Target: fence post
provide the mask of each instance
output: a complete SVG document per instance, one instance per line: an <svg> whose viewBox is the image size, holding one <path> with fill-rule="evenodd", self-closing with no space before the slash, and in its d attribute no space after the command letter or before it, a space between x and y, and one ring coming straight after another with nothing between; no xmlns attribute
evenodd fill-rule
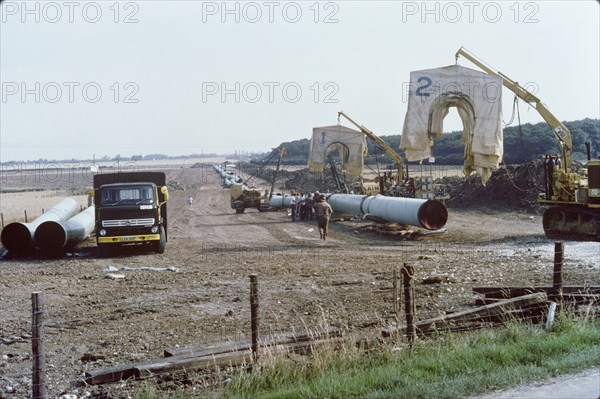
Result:
<svg viewBox="0 0 600 399"><path fill-rule="evenodd" d="M27 211L25 209L24 212L25 223L28 223Z"/></svg>
<svg viewBox="0 0 600 399"><path fill-rule="evenodd" d="M251 336L252 341L251 345L252 355L253 361L256 362L258 358L258 347L259 325L259 310L258 287L258 277L255 273L250 276L250 294L251 316Z"/></svg>
<svg viewBox="0 0 600 399"><path fill-rule="evenodd" d="M396 325L396 329L398 329L399 325L399 313L400 309L399 305L398 284L398 278L397 269L393 269L393 308Z"/></svg>
<svg viewBox="0 0 600 399"><path fill-rule="evenodd" d="M44 316L42 294L42 292L34 292L32 295L32 344L33 366L32 373L33 399L45 399L47 395L46 391L45 370L45 354L43 342L44 336L43 326Z"/></svg>
<svg viewBox="0 0 600 399"><path fill-rule="evenodd" d="M414 268L406 263L405 263L401 270L403 277L403 285L405 305L405 309L407 326L406 331L407 337L411 346L414 342L416 337L414 322L415 307L414 300L414 290L413 286Z"/></svg>
<svg viewBox="0 0 600 399"><path fill-rule="evenodd" d="M3 213L0 213L0 215L2 230L4 227L4 220Z"/></svg>
<svg viewBox="0 0 600 399"><path fill-rule="evenodd" d="M563 292L562 270L564 255L564 243L559 241L555 242L554 259L553 282L553 299L558 305L558 310L562 310L563 300Z"/></svg>

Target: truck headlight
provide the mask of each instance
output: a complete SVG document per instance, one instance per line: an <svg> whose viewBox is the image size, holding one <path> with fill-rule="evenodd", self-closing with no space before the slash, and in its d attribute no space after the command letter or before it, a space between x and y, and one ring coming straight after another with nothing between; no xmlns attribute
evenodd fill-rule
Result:
<svg viewBox="0 0 600 399"><path fill-rule="evenodd" d="M158 226L154 226L151 228L151 232L154 234L156 234L158 231Z"/></svg>
<svg viewBox="0 0 600 399"><path fill-rule="evenodd" d="M100 236L105 236L106 234L106 230L104 229L102 229L98 232Z"/></svg>

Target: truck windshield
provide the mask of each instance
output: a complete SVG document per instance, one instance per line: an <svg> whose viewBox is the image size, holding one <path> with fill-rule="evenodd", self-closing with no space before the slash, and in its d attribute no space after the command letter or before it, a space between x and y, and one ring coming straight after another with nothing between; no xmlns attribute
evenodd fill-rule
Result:
<svg viewBox="0 0 600 399"><path fill-rule="evenodd" d="M130 187L118 187L102 188L102 205L105 206L127 205L148 204L154 204L154 196L152 186L137 186L133 187L129 186Z"/></svg>

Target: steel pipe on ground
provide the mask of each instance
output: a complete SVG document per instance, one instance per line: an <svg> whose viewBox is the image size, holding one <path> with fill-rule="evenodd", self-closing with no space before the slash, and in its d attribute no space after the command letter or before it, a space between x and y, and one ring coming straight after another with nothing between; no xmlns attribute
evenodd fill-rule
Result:
<svg viewBox="0 0 600 399"><path fill-rule="evenodd" d="M49 209L43 214L30 223L26 223L16 222L8 224L2 231L0 238L4 247L10 252L25 253L33 248L35 233L36 229L43 223L47 221L66 221L77 213L79 206L75 200L71 198L66 198L53 207Z"/></svg>
<svg viewBox="0 0 600 399"><path fill-rule="evenodd" d="M91 206L73 217L64 222L56 221L46 221L39 225L35 232L35 242L43 251L52 252L57 252L62 250L68 246L77 244L87 238L93 230L95 225L95 218L94 207Z"/></svg>
<svg viewBox="0 0 600 399"><path fill-rule="evenodd" d="M448 212L446 207L441 202L434 200L428 200L398 197L388 197L379 195L373 196L369 196L346 194L332 194L328 199L330 204L335 212L340 212L364 215L371 215L389 222L393 222L420 227L430 230L437 230L442 228L446 224L448 217Z"/></svg>
<svg viewBox="0 0 600 399"><path fill-rule="evenodd" d="M276 208L287 208L291 207L291 205L293 197L289 196L274 195L270 200L270 203L271 207Z"/></svg>

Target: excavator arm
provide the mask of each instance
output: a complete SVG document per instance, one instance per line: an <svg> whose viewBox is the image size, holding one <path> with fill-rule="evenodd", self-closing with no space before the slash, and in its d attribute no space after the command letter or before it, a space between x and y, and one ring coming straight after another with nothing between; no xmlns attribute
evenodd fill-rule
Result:
<svg viewBox="0 0 600 399"><path fill-rule="evenodd" d="M588 152L587 173L571 172L572 144L572 136L570 132L549 110L535 95L502 73L494 70L465 49L461 47L455 54L457 62L461 55L489 74L501 77L504 86L513 92L521 99L533 106L550 126L558 141L558 145L562 150L563 166L555 166L553 156L546 156L544 165L545 191L538 196L538 202L548 207L543 216L543 226L547 237L555 239L569 239L581 241L595 241L600 242L600 160L591 160Z"/></svg>
<svg viewBox="0 0 600 399"><path fill-rule="evenodd" d="M398 169L396 183L399 184L405 180L405 171L404 162L401 156L393 150L393 148L367 128L364 126L359 124L347 115L342 111L338 111L338 121L341 115L357 127L363 133L384 149L384 150L393 160L396 164Z"/></svg>
<svg viewBox="0 0 600 399"><path fill-rule="evenodd" d="M564 161L565 172L568 173L570 170L572 147L572 137L570 131L556 118L539 98L501 72L495 70L476 57L462 46L455 54L456 62L461 55L487 73L492 75L501 77L504 86L513 92L521 99L534 107L551 128L557 138L559 147L561 148Z"/></svg>

